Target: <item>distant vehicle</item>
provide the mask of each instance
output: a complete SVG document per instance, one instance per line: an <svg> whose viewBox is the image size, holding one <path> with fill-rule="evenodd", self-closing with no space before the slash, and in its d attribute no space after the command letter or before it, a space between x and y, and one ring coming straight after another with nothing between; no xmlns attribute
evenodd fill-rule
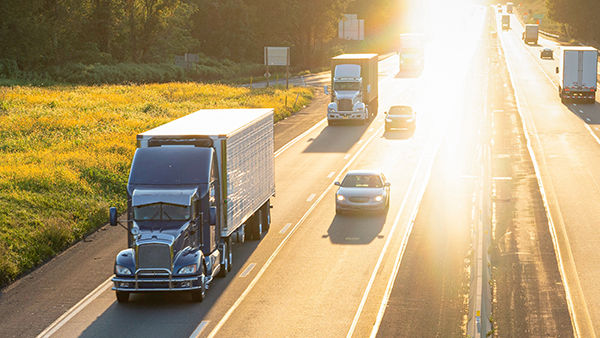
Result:
<svg viewBox="0 0 600 338"><path fill-rule="evenodd" d="M425 37L424 34L414 33L406 33L404 34L400 34L398 51L399 59L399 72L421 72L424 68L424 41Z"/></svg>
<svg viewBox="0 0 600 338"><path fill-rule="evenodd" d="M404 106L399 105L395 106L392 106L386 114L385 119L385 130L389 131L393 129L403 129L414 130L416 126L416 114L413 109L409 106Z"/></svg>
<svg viewBox="0 0 600 338"><path fill-rule="evenodd" d="M373 170L354 170L347 173L341 183L336 181L335 183L339 188L335 195L336 201L336 213L359 211L373 211L386 212L389 206L390 194L390 184L382 172Z"/></svg>
<svg viewBox="0 0 600 338"><path fill-rule="evenodd" d="M327 119L329 125L333 125L337 122L342 121L360 121L365 123L373 118L377 115L378 107L378 54L342 54L331 59L331 81L332 87L330 93L329 86L325 86L325 93L331 96L331 102L328 106L327 111Z"/></svg>
<svg viewBox="0 0 600 338"><path fill-rule="evenodd" d="M508 2L506 5L506 9L507 13L513 13L513 6L514 6L512 2Z"/></svg>
<svg viewBox="0 0 600 338"><path fill-rule="evenodd" d="M595 103L595 97L597 85L598 51L592 47L583 47L575 46L573 47L560 47L558 55L558 67L556 67L556 72L559 77L559 94L562 102L565 103L570 99L578 100L588 103Z"/></svg>
<svg viewBox="0 0 600 338"><path fill-rule="evenodd" d="M540 52L540 58L544 59L545 58L553 59L553 50L549 48L543 48Z"/></svg>
<svg viewBox="0 0 600 338"><path fill-rule="evenodd" d="M503 16L502 14L501 22L502 26L502 30L510 30L510 16L506 14L504 14Z"/></svg>
<svg viewBox="0 0 600 338"><path fill-rule="evenodd" d="M536 24L525 24L525 29L522 36L523 41L527 44L532 43L536 46L538 42L538 38L539 26Z"/></svg>
<svg viewBox="0 0 600 338"><path fill-rule="evenodd" d="M232 266L232 241L243 242L245 238L258 240L270 225L270 198L275 194L273 143L273 109L216 109L199 111L137 135L138 148L133 158L127 188L128 208L127 212L128 248L118 254L115 261L113 282L118 302L127 302L131 293L150 292L190 292L193 301L201 301L214 276L225 276ZM110 225L118 225L116 208L110 208Z"/></svg>
<svg viewBox="0 0 600 338"><path fill-rule="evenodd" d="M498 7L497 11L498 13L502 13L503 11L501 6L499 4Z"/></svg>

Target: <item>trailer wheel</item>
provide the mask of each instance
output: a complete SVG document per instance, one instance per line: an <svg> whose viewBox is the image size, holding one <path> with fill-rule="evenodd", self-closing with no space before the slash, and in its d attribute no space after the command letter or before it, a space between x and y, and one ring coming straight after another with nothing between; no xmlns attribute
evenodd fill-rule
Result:
<svg viewBox="0 0 600 338"><path fill-rule="evenodd" d="M117 291L116 292L116 297L118 302L121 303L125 303L129 302L129 298L130 298L129 292Z"/></svg>
<svg viewBox="0 0 600 338"><path fill-rule="evenodd" d="M253 241L262 239L261 238L262 232L262 223L260 215L261 213L261 212L260 208L257 212L250 217L246 224L247 235L248 239Z"/></svg>
<svg viewBox="0 0 600 338"><path fill-rule="evenodd" d="M270 228L271 221L270 208L271 210L270 204L270 200L269 200L263 205L262 210L263 220L262 225L263 223L262 229L264 233L268 232Z"/></svg>
<svg viewBox="0 0 600 338"><path fill-rule="evenodd" d="M220 265L219 274L218 272L218 277L226 277L227 273L227 272L231 271L232 258L231 243L231 239L232 238L228 237L224 240L223 247L223 257L222 262Z"/></svg>

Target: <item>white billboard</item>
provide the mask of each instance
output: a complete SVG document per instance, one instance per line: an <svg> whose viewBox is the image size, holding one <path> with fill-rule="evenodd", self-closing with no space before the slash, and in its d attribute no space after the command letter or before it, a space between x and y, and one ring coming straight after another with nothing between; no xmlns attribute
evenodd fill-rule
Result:
<svg viewBox="0 0 600 338"><path fill-rule="evenodd" d="M290 66L290 47L264 47L264 59L265 65L270 66Z"/></svg>

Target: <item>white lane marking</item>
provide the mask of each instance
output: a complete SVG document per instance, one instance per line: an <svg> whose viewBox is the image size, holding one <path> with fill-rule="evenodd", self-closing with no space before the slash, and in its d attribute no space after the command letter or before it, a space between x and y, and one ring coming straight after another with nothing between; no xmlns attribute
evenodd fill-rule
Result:
<svg viewBox="0 0 600 338"><path fill-rule="evenodd" d="M280 234L284 234L289 228L292 224L293 223L287 223L279 232Z"/></svg>
<svg viewBox="0 0 600 338"><path fill-rule="evenodd" d="M358 141L357 144L360 144L364 141L362 139Z"/></svg>
<svg viewBox="0 0 600 338"><path fill-rule="evenodd" d="M346 159L350 158L351 154L347 154L344 156L344 160L348 160Z"/></svg>
<svg viewBox="0 0 600 338"><path fill-rule="evenodd" d="M243 278L244 277L248 276L248 275L256 265L256 263L250 263L245 270L241 273L239 277Z"/></svg>
<svg viewBox="0 0 600 338"><path fill-rule="evenodd" d="M327 178L330 178L334 176L335 175L335 171L330 172L327 176Z"/></svg>
<svg viewBox="0 0 600 338"><path fill-rule="evenodd" d="M542 181L541 172L533 147L520 100L517 94L511 63L506 52L506 48L504 44L504 39L500 39L509 73L515 99L522 126L524 133L529 154L532 160L546 215L560 272L562 282L565 289L566 298L572 325L574 329L576 337L581 337L581 330L578 316L575 312L574 303L570 285L566 275L564 262L558 241L557 231L549 205L548 199L544 185ZM582 319L593 334L593 327L585 299L583 296L581 300L584 310L582 314L585 319ZM554 86L555 88L559 88L536 61L533 62L538 65L543 73ZM583 293L579 279L575 277L575 286L581 295ZM567 240L565 250L572 254L570 246ZM539 141L539 137L536 132L533 136ZM600 143L600 139L592 133L596 140ZM576 273L576 268L573 261L571 263ZM589 128L589 125L585 124L584 125Z"/></svg>
<svg viewBox="0 0 600 338"><path fill-rule="evenodd" d="M309 202L310 202L317 196L315 195L317 194L314 193L310 194L306 201Z"/></svg>
<svg viewBox="0 0 600 338"><path fill-rule="evenodd" d="M293 145L323 124L328 120L325 118L316 123L316 124L283 146L278 150L274 153L274 157L276 158Z"/></svg>
<svg viewBox="0 0 600 338"><path fill-rule="evenodd" d="M413 187L418 177L422 172L420 169L426 156L424 155L421 157L407 189L399 210L395 218L391 229L374 268L366 288L363 293L362 299L356 312L352 323L346 337L349 338L353 335L364 307L366 303L367 299L385 255L393 237L407 203L409 195L413 191ZM427 183L424 183L417 193L417 202L413 210L407 230L402 239L402 243L399 251L399 255L402 256L409 236L412 230L413 220L419 207L420 202L424 193ZM435 156L439 148L439 142L434 149L431 163L425 177L427 182L429 181Z"/></svg>
<svg viewBox="0 0 600 338"><path fill-rule="evenodd" d="M190 336L190 338L194 338L199 337L200 334L207 325L208 325L209 321L201 321L200 323Z"/></svg>
<svg viewBox="0 0 600 338"><path fill-rule="evenodd" d="M112 281L111 282L112 276L111 276L92 291L72 307L49 326L44 330L37 336L38 338L47 337L51 336L63 326L72 318L82 310L90 303L94 300L101 294L111 287Z"/></svg>
<svg viewBox="0 0 600 338"><path fill-rule="evenodd" d="M223 326L225 323L248 295L277 256L287 242L299 227L308 217L320 202L327 194L332 189L333 185L329 185L318 198L310 207L298 222L294 226L273 252L244 291L229 309L213 329L208 336L209 338L213 338ZM377 132L370 137L361 147L354 156L342 169L335 180L338 180L343 172L347 170L350 166L371 142L384 128L380 127Z"/></svg>

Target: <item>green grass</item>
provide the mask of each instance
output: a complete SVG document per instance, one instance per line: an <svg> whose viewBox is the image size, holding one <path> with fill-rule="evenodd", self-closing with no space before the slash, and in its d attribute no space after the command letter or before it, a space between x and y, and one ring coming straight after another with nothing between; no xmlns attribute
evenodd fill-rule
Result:
<svg viewBox="0 0 600 338"><path fill-rule="evenodd" d="M313 92L305 88L292 88L288 91L279 88L253 89L191 83L167 83L169 84L35 87L31 86L0 86L0 285L5 285L20 275L50 258L87 234L106 223L108 206L116 206L122 211L126 205L125 191L131 158L135 148L135 135L202 108L274 107L276 120L283 119L310 102ZM285 97L292 105L299 93L297 108L285 107Z"/></svg>

